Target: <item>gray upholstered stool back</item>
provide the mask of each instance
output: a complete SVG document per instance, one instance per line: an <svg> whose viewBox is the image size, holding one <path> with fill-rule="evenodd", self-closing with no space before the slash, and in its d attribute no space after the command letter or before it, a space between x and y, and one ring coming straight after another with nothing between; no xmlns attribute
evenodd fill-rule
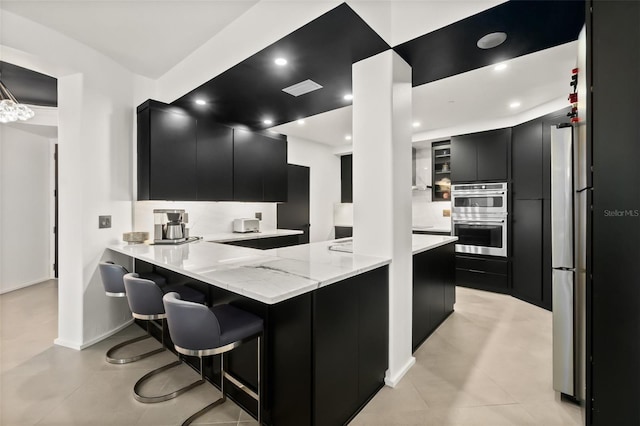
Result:
<svg viewBox="0 0 640 426"><path fill-rule="evenodd" d="M212 311L205 305L181 300L177 293L173 292L164 295L164 302L169 330L173 343L182 348L195 351L220 347L220 326L218 320Z"/></svg>
<svg viewBox="0 0 640 426"><path fill-rule="evenodd" d="M128 273L126 269L120 265L109 262L100 262L99 268L104 289L107 295L113 297L126 297L123 279L124 275Z"/></svg>
<svg viewBox="0 0 640 426"><path fill-rule="evenodd" d="M156 283L150 280L141 278L135 273L128 273L123 277L128 303L134 317L142 319L154 319L163 318L165 313L162 299L163 293Z"/></svg>

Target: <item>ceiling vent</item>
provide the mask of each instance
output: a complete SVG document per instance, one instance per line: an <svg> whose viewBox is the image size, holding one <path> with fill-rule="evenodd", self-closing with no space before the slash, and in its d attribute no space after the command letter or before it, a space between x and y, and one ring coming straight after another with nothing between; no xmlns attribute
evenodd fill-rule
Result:
<svg viewBox="0 0 640 426"><path fill-rule="evenodd" d="M282 90L290 95L298 97L299 96L322 88L322 86L315 82L309 79L306 80L283 89Z"/></svg>

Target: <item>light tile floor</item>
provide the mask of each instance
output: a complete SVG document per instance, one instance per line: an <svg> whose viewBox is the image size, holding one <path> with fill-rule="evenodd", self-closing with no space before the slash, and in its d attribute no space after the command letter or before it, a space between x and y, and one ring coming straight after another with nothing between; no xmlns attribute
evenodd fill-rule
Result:
<svg viewBox="0 0 640 426"><path fill-rule="evenodd" d="M384 387L354 420L352 425L497 425L584 425L578 407L560 401L551 388L551 313L510 297L462 288L457 288L456 312L415 352L416 364L395 389ZM189 415L219 396L219 392L207 383L174 400L156 404L142 404L133 399L131 390L136 380L147 371L176 359L166 352L129 365L110 365L103 360L106 349L143 331L132 325L115 336L80 352L52 345L57 332L57 286L54 280L0 296L0 426L54 425L123 425L176 425ZM195 424L248 426L257 424L250 416L231 401L203 416ZM196 380L197 373L183 365L170 376L149 382L149 387L167 391L181 385L181 381ZM142 351L156 346L157 342L146 340L132 347L130 351Z"/></svg>

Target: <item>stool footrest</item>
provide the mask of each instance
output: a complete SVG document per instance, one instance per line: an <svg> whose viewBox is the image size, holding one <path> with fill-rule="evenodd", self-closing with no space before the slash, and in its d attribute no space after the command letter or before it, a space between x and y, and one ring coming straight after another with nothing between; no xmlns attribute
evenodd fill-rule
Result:
<svg viewBox="0 0 640 426"><path fill-rule="evenodd" d="M174 398L191 389L204 383L206 380L200 379L175 391L163 395L155 396L147 396L141 395L140 390L144 382L145 382L152 377L165 371L182 364L182 360L178 360L158 368L146 374L138 380L134 386L134 397L137 401L145 403L154 403L166 401Z"/></svg>
<svg viewBox="0 0 640 426"><path fill-rule="evenodd" d="M146 339L152 337L148 334L125 341L116 345L109 349L106 354L106 361L112 364L125 364L134 362L164 351L166 348L160 348L144 353L130 357L126 358L118 358L113 356L115 352L122 348L126 346Z"/></svg>
<svg viewBox="0 0 640 426"><path fill-rule="evenodd" d="M220 405L226 401L226 396L223 396L212 403L206 406L197 412L192 415L182 423L182 426L186 426L190 425L193 421L210 410Z"/></svg>
<svg viewBox="0 0 640 426"><path fill-rule="evenodd" d="M258 400L258 396L256 392L255 392L249 388L243 383L236 378L225 371L224 374L224 378L225 378L235 385L236 387L244 392L250 396L257 401Z"/></svg>

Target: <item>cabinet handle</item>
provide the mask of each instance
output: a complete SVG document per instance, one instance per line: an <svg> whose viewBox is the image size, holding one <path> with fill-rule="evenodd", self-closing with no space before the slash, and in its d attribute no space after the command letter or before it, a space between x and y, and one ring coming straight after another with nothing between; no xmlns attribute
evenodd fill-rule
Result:
<svg viewBox="0 0 640 426"><path fill-rule="evenodd" d="M470 269L467 271L477 273L486 274L486 271L477 270L473 269Z"/></svg>

